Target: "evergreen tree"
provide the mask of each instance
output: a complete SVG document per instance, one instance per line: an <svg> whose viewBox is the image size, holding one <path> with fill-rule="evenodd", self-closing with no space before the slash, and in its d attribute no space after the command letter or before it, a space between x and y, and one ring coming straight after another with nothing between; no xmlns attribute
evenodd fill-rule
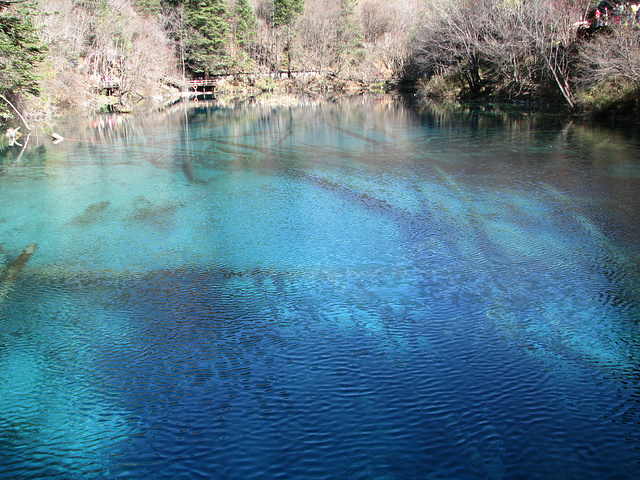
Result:
<svg viewBox="0 0 640 480"><path fill-rule="evenodd" d="M9 96L16 97L18 93L25 93L38 94L40 89L36 72L36 67L45 57L47 49L38 38L37 31L30 17L36 12L32 4L20 4L7 7L0 13L0 92Z"/></svg>
<svg viewBox="0 0 640 480"><path fill-rule="evenodd" d="M297 17L303 13L305 4L304 0L273 0L273 25L276 29L282 26L288 26L292 24Z"/></svg>
<svg viewBox="0 0 640 480"><path fill-rule="evenodd" d="M356 64L360 58L364 56L363 30L355 12L355 8L358 4L358 0L341 0L341 14L337 31L337 36L334 48L337 66L340 67L344 65L349 66Z"/></svg>
<svg viewBox="0 0 640 480"><path fill-rule="evenodd" d="M190 40L187 47L186 60L189 67L194 73L207 75L213 73L217 70L227 68L229 63L228 54L229 30L227 4L222 0L190 0L187 6L187 13L189 24L194 30L195 34Z"/></svg>
<svg viewBox="0 0 640 480"><path fill-rule="evenodd" d="M257 19L254 11L248 0L236 0L235 4L236 16L236 38L239 46L245 48L250 46L255 40L257 29Z"/></svg>
<svg viewBox="0 0 640 480"><path fill-rule="evenodd" d="M291 67L293 54L292 49L292 38L294 34L292 31L292 25L300 14L304 13L305 0L273 0L273 27L276 29L283 27L285 42L283 50L286 54L287 62L287 69L289 77L291 77Z"/></svg>
<svg viewBox="0 0 640 480"><path fill-rule="evenodd" d="M132 2L137 8L137 10L146 14L161 15L163 8L163 0L132 0Z"/></svg>

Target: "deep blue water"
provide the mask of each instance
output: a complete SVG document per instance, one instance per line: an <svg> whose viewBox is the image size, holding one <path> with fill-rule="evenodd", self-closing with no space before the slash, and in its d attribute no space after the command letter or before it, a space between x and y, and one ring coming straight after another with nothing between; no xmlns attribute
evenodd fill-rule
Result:
<svg viewBox="0 0 640 480"><path fill-rule="evenodd" d="M25 148L1 146L0 153L0 478L424 479L628 479L640 477L640 137L637 132L590 127L558 118L475 110L414 109L376 100L290 106L187 104L147 117L80 118L54 126L67 139L54 146L43 128L34 130Z"/></svg>

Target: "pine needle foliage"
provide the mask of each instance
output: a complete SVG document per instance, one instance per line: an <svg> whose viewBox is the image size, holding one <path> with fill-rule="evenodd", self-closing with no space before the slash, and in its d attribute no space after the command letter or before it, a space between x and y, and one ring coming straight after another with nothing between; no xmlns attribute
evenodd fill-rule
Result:
<svg viewBox="0 0 640 480"><path fill-rule="evenodd" d="M235 4L236 20L236 31L235 29L236 40L239 46L243 48L251 46L255 41L258 28L257 18L249 0L236 0Z"/></svg>
<svg viewBox="0 0 640 480"><path fill-rule="evenodd" d="M224 0L190 0L187 6L188 21L195 33L189 41L187 48L187 63L192 72L197 75L209 75L227 67L229 63L228 51L230 31L228 20L229 14L227 6Z"/></svg>
<svg viewBox="0 0 640 480"><path fill-rule="evenodd" d="M291 25L296 18L304 12L305 3L304 0L273 0L273 26L276 28Z"/></svg>
<svg viewBox="0 0 640 480"><path fill-rule="evenodd" d="M40 90L38 83L37 66L45 57L48 49L39 39L36 28L32 20L32 16L35 12L33 4L17 4L8 7L0 13L0 92L14 98L20 93L38 94Z"/></svg>

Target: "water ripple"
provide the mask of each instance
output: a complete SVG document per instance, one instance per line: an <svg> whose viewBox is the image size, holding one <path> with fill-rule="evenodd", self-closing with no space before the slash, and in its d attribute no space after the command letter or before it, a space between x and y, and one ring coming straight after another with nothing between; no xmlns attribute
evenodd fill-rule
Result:
<svg viewBox="0 0 640 480"><path fill-rule="evenodd" d="M0 478L521 478L557 478L636 478L635 436L640 416L637 378L638 336L636 203L627 200L637 189L636 181L616 176L620 189L608 178L610 167L589 165L594 158L551 127L504 131L492 123L470 126L449 116L390 109L382 117L366 109L343 110L337 105L307 111L292 109L241 110L203 108L188 129L171 135L149 128L154 140L69 148L68 157L56 163L43 159L2 170L0 270ZM5 275L25 248L36 241L39 249L16 274Z"/></svg>

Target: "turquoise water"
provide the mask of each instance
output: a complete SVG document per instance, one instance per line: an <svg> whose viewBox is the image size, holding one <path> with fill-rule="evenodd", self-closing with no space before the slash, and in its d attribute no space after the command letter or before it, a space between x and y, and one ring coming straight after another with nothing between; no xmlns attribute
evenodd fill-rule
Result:
<svg viewBox="0 0 640 480"><path fill-rule="evenodd" d="M640 474L640 305L640 137L633 131L594 128L560 119L478 109L415 109L376 99L351 102L282 106L197 103L141 117L77 118L54 126L67 139L55 145L37 128L25 146L0 146L0 478L275 478L298 479L637 478Z"/></svg>

